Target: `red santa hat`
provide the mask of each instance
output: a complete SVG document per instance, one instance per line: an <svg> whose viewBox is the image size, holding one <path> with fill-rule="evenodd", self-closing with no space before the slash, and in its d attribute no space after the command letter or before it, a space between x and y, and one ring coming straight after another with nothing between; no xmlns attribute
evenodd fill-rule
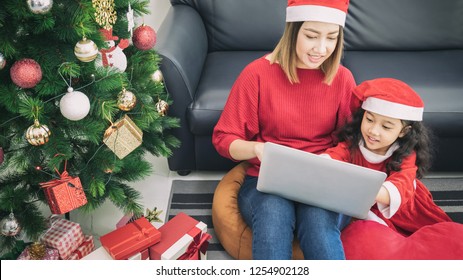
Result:
<svg viewBox="0 0 463 280"><path fill-rule="evenodd" d="M424 103L420 97L412 88L402 81L390 78L379 78L363 82L354 89L354 94L363 102L361 107L366 110L371 112L390 117L403 120L420 121L422 120L424 108Z"/></svg>
<svg viewBox="0 0 463 280"><path fill-rule="evenodd" d="M334 23L344 27L349 3L349 0L288 0L288 6L286 12L286 22L311 21L317 21L321 22Z"/></svg>
<svg viewBox="0 0 463 280"><path fill-rule="evenodd" d="M114 35L112 34L113 30L112 28L108 30L103 28L99 30L101 31L100 32L104 37L106 41L114 41L120 39L116 36L112 36Z"/></svg>

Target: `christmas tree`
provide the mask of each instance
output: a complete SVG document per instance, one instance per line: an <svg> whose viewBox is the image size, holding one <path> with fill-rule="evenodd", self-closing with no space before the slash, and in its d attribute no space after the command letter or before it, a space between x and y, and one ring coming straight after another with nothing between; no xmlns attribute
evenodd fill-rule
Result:
<svg viewBox="0 0 463 280"><path fill-rule="evenodd" d="M91 212L108 199L125 213L142 214L143 206L138 202L140 193L130 186L130 182L140 180L152 172L152 166L143 158L146 152L159 156L170 156L172 148L179 146L178 140L169 134L170 129L178 126L179 121L166 115L170 102L164 87L159 69L160 58L153 48L156 40L156 33L151 27L143 25L135 27L132 19L148 14L148 0L1 0L0 5L0 213L2 224L1 248L3 252L15 247L19 234L34 242L46 229L46 218L40 208L40 203L48 203L54 214L50 200L57 199L59 214L73 210L60 208L60 196L53 197L53 192L64 186L70 192L81 190L80 196L73 203L81 210Z"/></svg>

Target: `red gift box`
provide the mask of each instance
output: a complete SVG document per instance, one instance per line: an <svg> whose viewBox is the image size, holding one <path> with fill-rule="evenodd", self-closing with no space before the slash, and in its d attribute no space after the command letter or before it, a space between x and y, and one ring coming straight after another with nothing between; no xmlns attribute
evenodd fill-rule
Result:
<svg viewBox="0 0 463 280"><path fill-rule="evenodd" d="M94 247L94 241L93 236L89 235L86 235L83 242L80 245L76 250L71 253L71 255L66 259L69 260L78 260L89 254L89 253L93 251Z"/></svg>
<svg viewBox="0 0 463 280"><path fill-rule="evenodd" d="M73 177L69 176L66 170L66 164L65 162L64 172L60 174L57 169L55 169L60 176L60 178L46 182L40 184L44 190L45 196L49 205L50 209L53 214L63 214L75 209L87 203L87 199L83 190L80 179L79 177Z"/></svg>
<svg viewBox="0 0 463 280"><path fill-rule="evenodd" d="M208 240L212 238L207 232L207 225L204 223L196 220L184 213L180 213L158 229L162 235L161 242L155 245L150 247L150 258L158 260L193 260L206 259L207 255Z"/></svg>
<svg viewBox="0 0 463 280"><path fill-rule="evenodd" d="M57 249L59 253L61 259L66 259L70 256L72 252L76 250L84 240L84 236L79 224L74 222L57 217L51 217L50 220L50 228L46 231L42 237L42 241L46 246Z"/></svg>
<svg viewBox="0 0 463 280"><path fill-rule="evenodd" d="M59 253L57 249L51 248L46 248L45 256L41 259L44 260L58 260L59 258ZM29 250L29 246L24 249L24 250L19 256L17 259L18 260L32 260L31 257Z"/></svg>
<svg viewBox="0 0 463 280"><path fill-rule="evenodd" d="M147 260L151 259L149 257L149 250L148 248L128 258L128 260Z"/></svg>
<svg viewBox="0 0 463 280"><path fill-rule="evenodd" d="M101 236L100 240L102 245L108 252L112 258L120 260L124 259L128 259L132 256L140 252L157 243L161 240L161 234L146 218L142 217L134 221L105 235Z"/></svg>

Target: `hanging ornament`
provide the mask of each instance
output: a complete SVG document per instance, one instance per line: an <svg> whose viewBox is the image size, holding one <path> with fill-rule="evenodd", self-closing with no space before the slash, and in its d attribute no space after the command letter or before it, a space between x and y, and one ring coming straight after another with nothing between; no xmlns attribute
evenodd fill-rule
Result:
<svg viewBox="0 0 463 280"><path fill-rule="evenodd" d="M156 34L154 30L154 29L149 26L143 24L135 29L134 32L132 39L133 43L138 49L143 50L149 50L154 47L154 46L156 42Z"/></svg>
<svg viewBox="0 0 463 280"><path fill-rule="evenodd" d="M159 99L155 106L157 111L161 116L165 116L167 113L169 106L167 102L163 100Z"/></svg>
<svg viewBox="0 0 463 280"><path fill-rule="evenodd" d="M34 87L41 81L42 77L42 71L40 66L34 59L25 58L14 63L10 70L10 75L13 82L18 86L25 89Z"/></svg>
<svg viewBox="0 0 463 280"><path fill-rule="evenodd" d="M14 236L18 235L21 229L21 227L13 212L11 212L8 217L6 217L0 221L2 231L2 235L7 236Z"/></svg>
<svg viewBox="0 0 463 280"><path fill-rule="evenodd" d="M120 39L116 36L113 36L112 29L108 30L104 29L100 29L101 34L103 35L106 40L108 47L107 49L100 49L97 59L95 62L95 66L100 67L104 66L105 67L111 67L121 72L125 72L127 65L127 60L126 56L122 50L129 46L129 40L125 39L120 40L117 46L115 44L115 40Z"/></svg>
<svg viewBox="0 0 463 280"><path fill-rule="evenodd" d="M46 245L40 242L35 242L30 245L29 244L28 250L30 257L31 260L41 260L45 257L46 251Z"/></svg>
<svg viewBox="0 0 463 280"><path fill-rule="evenodd" d="M0 147L0 166L4 161L4 152L2 147Z"/></svg>
<svg viewBox="0 0 463 280"><path fill-rule="evenodd" d="M61 99L59 103L61 113L65 117L70 120L75 121L81 120L87 116L90 110L90 102L88 97L83 93L79 91L74 91L72 87L70 87L66 90L68 91Z"/></svg>
<svg viewBox="0 0 463 280"><path fill-rule="evenodd" d="M117 16L115 9L114 11L115 3L114 5L114 0L92 0L92 5L95 10L95 21L102 27L107 30L112 29L112 25L116 22Z"/></svg>
<svg viewBox="0 0 463 280"><path fill-rule="evenodd" d="M27 0L27 2L28 6L32 13L37 14L44 14L50 11L53 5L53 0Z"/></svg>
<svg viewBox="0 0 463 280"><path fill-rule="evenodd" d="M119 109L125 111L129 111L133 109L136 105L137 98L136 97L134 93L123 88L123 90L118 94L117 103Z"/></svg>
<svg viewBox="0 0 463 280"><path fill-rule="evenodd" d="M126 14L128 25L128 30L130 33L132 37L133 34L133 29L135 25L134 21L134 17L133 8L132 10L131 6L129 2L128 8L128 12Z"/></svg>
<svg viewBox="0 0 463 280"><path fill-rule="evenodd" d="M152 78L156 83L160 83L163 82L163 75L161 71L159 70L157 70L153 73Z"/></svg>
<svg viewBox="0 0 463 280"><path fill-rule="evenodd" d="M6 63L6 60L3 54L1 52L0 54L0 70L1 70L5 67Z"/></svg>
<svg viewBox="0 0 463 280"><path fill-rule="evenodd" d="M90 62L94 60L97 57L98 53L98 48L96 44L91 40L90 40L85 37L83 37L83 39L78 42L75 46L74 51L74 53L79 60L83 62Z"/></svg>
<svg viewBox="0 0 463 280"><path fill-rule="evenodd" d="M51 132L48 127L48 126L40 124L38 120L39 119L35 119L34 124L27 129L26 134L26 138L31 145L37 146L42 145L48 142Z"/></svg>

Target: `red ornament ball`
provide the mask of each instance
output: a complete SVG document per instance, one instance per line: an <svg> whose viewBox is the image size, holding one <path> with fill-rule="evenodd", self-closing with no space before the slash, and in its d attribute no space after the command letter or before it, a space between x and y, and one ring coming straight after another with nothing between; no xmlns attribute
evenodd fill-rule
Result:
<svg viewBox="0 0 463 280"><path fill-rule="evenodd" d="M156 42L156 33L153 28L150 27L146 25L144 25L137 27L134 31L132 39L132 40L135 47L141 50L149 50L153 48Z"/></svg>
<svg viewBox="0 0 463 280"><path fill-rule="evenodd" d="M27 58L15 62L10 70L10 75L13 82L18 86L22 88L32 88L36 86L40 82L42 78L42 71L40 66L37 62L32 59Z"/></svg>

